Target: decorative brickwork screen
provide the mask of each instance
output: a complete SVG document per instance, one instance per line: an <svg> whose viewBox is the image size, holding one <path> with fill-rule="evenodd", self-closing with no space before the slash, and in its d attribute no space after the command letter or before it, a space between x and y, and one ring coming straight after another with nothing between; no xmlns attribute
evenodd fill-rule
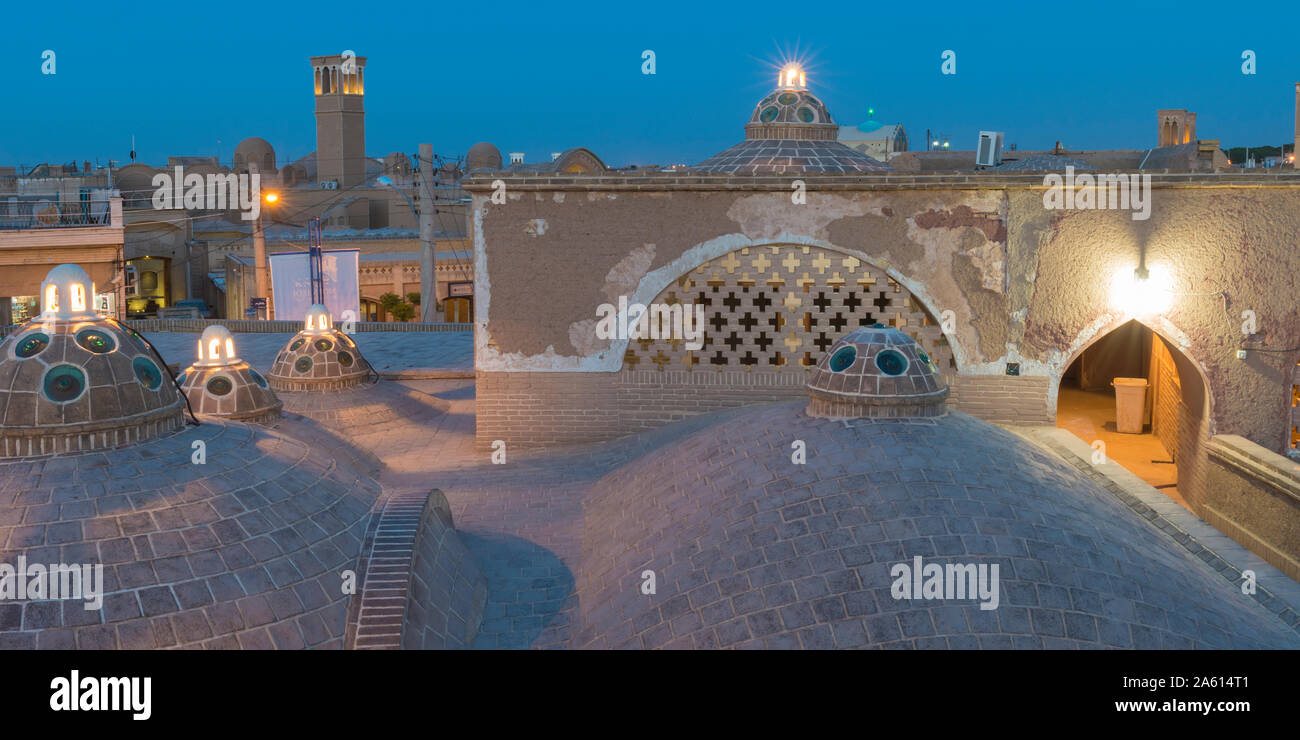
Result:
<svg viewBox="0 0 1300 740"><path fill-rule="evenodd" d="M898 328L915 339L950 381L957 371L952 351L936 319L905 289L882 271L852 256L808 246L786 245L745 248L719 257L682 276L655 299L656 304L703 304L705 321L704 347L696 351L687 350L684 339L632 339L624 357L624 370L661 370L786 372L808 373L840 336L860 327L879 323Z"/></svg>

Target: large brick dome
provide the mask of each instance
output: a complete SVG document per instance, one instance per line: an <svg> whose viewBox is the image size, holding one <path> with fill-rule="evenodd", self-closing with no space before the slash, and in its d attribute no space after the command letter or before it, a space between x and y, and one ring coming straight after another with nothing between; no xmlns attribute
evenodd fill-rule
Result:
<svg viewBox="0 0 1300 740"><path fill-rule="evenodd" d="M1300 648L1300 634L1280 616L1241 592L1231 575L1220 574L1085 475L1009 432L956 411L939 418L827 420L809 417L798 402L748 409L722 417L604 476L583 502L584 532L573 633L574 647L765 648ZM931 568L965 579L983 567L990 588L934 591L901 587L932 577ZM639 587L647 570L655 575L656 593L646 595ZM806 460L792 459L792 445L806 451Z"/></svg>

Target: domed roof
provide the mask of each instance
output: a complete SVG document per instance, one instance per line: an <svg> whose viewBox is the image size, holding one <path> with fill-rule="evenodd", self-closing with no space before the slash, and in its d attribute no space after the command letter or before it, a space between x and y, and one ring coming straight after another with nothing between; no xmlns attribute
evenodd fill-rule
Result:
<svg viewBox="0 0 1300 740"><path fill-rule="evenodd" d="M877 324L853 331L839 339L814 369L807 384L810 400L807 411L810 416L841 418L876 417L938 416L945 413L945 401L949 392L946 382L932 361L912 338L898 329Z"/></svg>
<svg viewBox="0 0 1300 740"><path fill-rule="evenodd" d="M183 425L183 401L164 366L142 336L118 322L100 318L93 310L93 285L83 269L76 265L61 265L51 270L41 288L42 313L0 342L0 457L36 456L61 452L104 449L165 435Z"/></svg>
<svg viewBox="0 0 1300 740"><path fill-rule="evenodd" d="M198 359L177 378L194 413L250 421L267 421L278 417L282 404L264 377L239 358L235 351L233 336L223 325L209 325L204 331L198 343Z"/></svg>
<svg viewBox="0 0 1300 740"><path fill-rule="evenodd" d="M480 169L497 170L502 168L503 159L499 149L489 142L479 142L470 148L466 156L466 171L472 171Z"/></svg>
<svg viewBox="0 0 1300 740"><path fill-rule="evenodd" d="M297 334L277 356L268 375L271 387L278 391L330 390L355 386L368 381L373 371L351 338L336 328L326 307L315 303L306 313L304 329Z"/></svg>
<svg viewBox="0 0 1300 740"><path fill-rule="evenodd" d="M744 131L746 140L688 169L698 173L735 175L848 174L891 171L890 167L867 155L837 141L839 130L823 102L807 90L803 74L797 67L788 66L781 72L780 85L757 103Z"/></svg>
<svg viewBox="0 0 1300 740"><path fill-rule="evenodd" d="M693 172L706 174L747 175L819 174L857 174L890 172L892 168L869 156L837 141L819 141L780 139L745 140L689 168Z"/></svg>
<svg viewBox="0 0 1300 740"><path fill-rule="evenodd" d="M1082 472L999 427L955 411L941 418L828 420L809 417L798 402L732 411L667 442L599 479L581 505L585 526L571 630L574 647L959 648L1300 648L1298 631L1205 564L1171 536L1156 528ZM655 574L656 592L647 596L637 586L647 570ZM948 579L937 595L931 589L933 567ZM792 449L806 451L804 461L792 460Z"/></svg>
<svg viewBox="0 0 1300 740"><path fill-rule="evenodd" d="M22 556L32 563L68 562L102 567L102 601L28 599L21 607L21 627L0 631L0 647L76 649L146 649L170 647L270 648L343 647L351 595L338 585L359 571L371 508L382 490L374 478L353 469L329 447L299 440L284 433L224 419L210 419L149 443L90 454L63 455L22 462L0 460L0 520L34 525L12 528L3 559L9 563Z"/></svg>
<svg viewBox="0 0 1300 740"><path fill-rule="evenodd" d="M746 127L746 138L781 139L810 139L835 140L838 128L834 123L827 108L821 100L806 89L778 88L770 93L757 104Z"/></svg>
<svg viewBox="0 0 1300 740"><path fill-rule="evenodd" d="M233 159L235 169L244 169L250 163L256 164L261 172L272 172L276 171L275 151L269 142L259 137L250 137L241 141L235 148Z"/></svg>

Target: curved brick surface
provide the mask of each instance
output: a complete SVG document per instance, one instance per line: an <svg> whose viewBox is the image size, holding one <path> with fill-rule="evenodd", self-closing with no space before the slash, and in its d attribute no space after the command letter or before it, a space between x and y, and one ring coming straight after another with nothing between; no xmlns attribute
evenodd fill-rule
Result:
<svg viewBox="0 0 1300 740"><path fill-rule="evenodd" d="M172 647L262 648L342 647L349 598L342 590L342 571L357 569L362 539L380 487L372 478L337 463L329 450L300 442L280 432L223 420L212 420L151 443L96 453L0 463L0 562L63 563L104 564L104 604L99 610L86 611L81 600L0 603L0 648L139 648ZM193 441L206 444L206 464L192 464Z"/></svg>
<svg viewBox="0 0 1300 740"><path fill-rule="evenodd" d="M305 330L295 335L277 355L267 376L272 387L281 392L311 390L328 391L365 384L372 374L372 368L361 354L354 341L346 334L335 329L310 331Z"/></svg>
<svg viewBox="0 0 1300 740"><path fill-rule="evenodd" d="M251 422L267 422L279 417L282 404L265 379L242 360L224 365L212 366L190 365L178 379L194 414L216 416Z"/></svg>
<svg viewBox="0 0 1300 740"><path fill-rule="evenodd" d="M455 530L449 504L441 491L435 491L421 500L420 510L414 512L417 527L413 544L412 561L402 637L403 647L410 649L435 649L466 648L471 645L480 627L487 593L486 582L476 562Z"/></svg>
<svg viewBox="0 0 1300 740"><path fill-rule="evenodd" d="M429 426L447 411L447 404L434 397L390 381L380 380L373 384L327 392L299 391L281 391L279 395L285 412L309 418L340 439L383 458L391 467L398 456L407 453L428 460L427 436L431 431Z"/></svg>
<svg viewBox="0 0 1300 740"><path fill-rule="evenodd" d="M584 533L573 644L580 647L747 647L798 648L862 647L973 648L1046 647L1216 648L1300 647L1297 633L1086 478L1005 431L957 412L940 419L830 421L810 418L794 403L749 410L704 428L604 476L583 503ZM979 610L976 600L897 600L891 597L891 566L919 555L933 563L996 563L1000 566L1001 598L997 610ZM646 568L657 573L657 594L647 597L638 588ZM807 464L791 464L791 443L798 438L807 444Z"/></svg>
<svg viewBox="0 0 1300 740"><path fill-rule="evenodd" d="M65 320L29 321L11 336L0 339L0 458L111 448L170 433L183 424L181 397L145 341L135 331L109 320ZM50 396L52 382L62 366L70 366L77 379L64 400Z"/></svg>

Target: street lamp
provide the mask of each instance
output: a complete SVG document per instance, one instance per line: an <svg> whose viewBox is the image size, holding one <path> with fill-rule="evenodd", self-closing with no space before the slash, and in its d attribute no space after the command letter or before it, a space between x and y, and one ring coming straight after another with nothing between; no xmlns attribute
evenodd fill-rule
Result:
<svg viewBox="0 0 1300 740"><path fill-rule="evenodd" d="M262 218L262 210L259 209L254 225L253 243L254 247L255 286L256 290L255 301L260 299L261 307L251 303L250 308L257 308L266 313L258 318L270 318L269 298L269 286L265 240ZM269 191L263 194L263 201L268 206L276 204L280 198L276 191Z"/></svg>

